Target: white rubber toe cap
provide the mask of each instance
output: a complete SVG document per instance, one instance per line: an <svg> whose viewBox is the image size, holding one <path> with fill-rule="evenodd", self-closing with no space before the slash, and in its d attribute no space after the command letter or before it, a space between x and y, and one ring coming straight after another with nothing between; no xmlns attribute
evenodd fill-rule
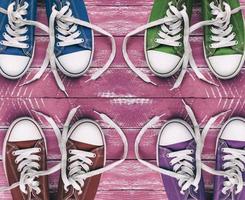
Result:
<svg viewBox="0 0 245 200"><path fill-rule="evenodd" d="M181 59L180 57L175 55L157 51L153 50L148 50L147 53L148 62L152 70L156 75L166 77L171 76L178 71L179 67L177 67Z"/></svg>
<svg viewBox="0 0 245 200"><path fill-rule="evenodd" d="M163 126L159 138L159 145L164 146L166 146L184 142L193 139L191 132L193 131L189 125L185 122L181 120L173 120L168 122Z"/></svg>
<svg viewBox="0 0 245 200"><path fill-rule="evenodd" d="M73 77L79 76L86 72L90 64L91 56L92 52L88 50L83 50L85 51L80 51L64 55L58 57L58 59L60 63L63 68L60 69L65 75Z"/></svg>
<svg viewBox="0 0 245 200"><path fill-rule="evenodd" d="M225 55L223 56L213 56L208 58L213 72L214 70L215 75L219 77L219 78L226 79L234 77L239 71L242 65L242 55Z"/></svg>
<svg viewBox="0 0 245 200"><path fill-rule="evenodd" d="M20 118L13 122L9 129L10 132L9 135L8 141L11 142L32 141L39 140L43 138L41 130L42 131L39 127L39 126L35 121L30 118Z"/></svg>
<svg viewBox="0 0 245 200"><path fill-rule="evenodd" d="M24 75L24 74L27 70L30 64L30 58L26 56L8 55L0 55L0 65L1 71L3 76L8 78L13 79L19 78Z"/></svg>
<svg viewBox="0 0 245 200"><path fill-rule="evenodd" d="M225 124L221 131L221 135L220 138L225 140L240 141L245 141L245 119L241 118L232 118Z"/></svg>
<svg viewBox="0 0 245 200"><path fill-rule="evenodd" d="M74 125L71 129L70 131L71 131L70 139L74 140L75 141L92 145L99 146L103 146L104 144L103 134L101 128L95 122L88 120L84 120L86 121L80 121L75 124Z"/></svg>

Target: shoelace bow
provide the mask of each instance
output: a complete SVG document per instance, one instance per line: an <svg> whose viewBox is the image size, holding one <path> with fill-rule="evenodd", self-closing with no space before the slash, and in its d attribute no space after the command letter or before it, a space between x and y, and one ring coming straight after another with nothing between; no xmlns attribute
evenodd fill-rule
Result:
<svg viewBox="0 0 245 200"><path fill-rule="evenodd" d="M153 117L141 130L138 135L136 139L135 146L135 152L137 160L142 163L142 164L159 173L164 174L177 179L179 185L181 189L181 193L183 193L191 187L189 186L194 186L196 192L198 190L200 179L201 181L201 171L204 164L202 163L201 156L204 144L204 139L213 123L220 117L227 113L228 111L219 114L211 118L210 119L205 126L202 131L201 131L196 119L195 115L190 106L189 106L183 101L186 110L192 122L194 129L194 135L192 135L196 143L196 149L195 158L196 162L194 167L191 163L193 161L193 157L190 156L195 152L191 150L186 150L174 152L170 153L168 156L172 158L171 163L173 166L173 171L168 170L161 168L141 159L139 153L139 145L143 136L149 128L153 127L156 124L160 122L163 115ZM194 169L196 169L196 174L193 173ZM209 167L205 165L207 169Z"/></svg>
<svg viewBox="0 0 245 200"><path fill-rule="evenodd" d="M97 26L82 20L74 18L72 14L72 10L70 8L70 4L68 1L65 6L58 11L55 6L53 6L51 15L49 19L49 24L50 28L49 35L50 41L47 50L46 56L42 66L39 71L32 79L28 81L23 84L24 85L28 84L41 78L41 77L50 63L51 69L55 78L57 84L60 90L61 90L68 96L64 85L59 75L57 70L57 66L61 67L57 59L54 51L55 47L55 40L57 36L59 40L61 40L58 44L63 47L78 44L84 42L84 38L80 37L81 33L77 29L77 25L92 29L110 38L111 42L112 51L110 56L106 64L99 70L92 75L90 79L85 82L87 82L91 80L95 80L99 78L109 67L113 61L115 57L116 53L116 44L114 39L112 35L101 28ZM56 22L58 27L57 30L59 33L56 37L55 33L55 24Z"/></svg>
<svg viewBox="0 0 245 200"><path fill-rule="evenodd" d="M26 34L28 30L26 27L27 25L34 26L35 26L41 29L46 32L48 32L48 27L41 23L35 21L29 20L28 20L24 18L27 13L27 10L29 6L30 5L26 2L25 1L23 5L16 5L16 2L14 2L9 5L7 10L4 9L0 7L0 12L7 15L8 17L8 23L6 26L6 31L3 36L5 38L1 42L2 45L18 48L29 48L29 45L24 42L29 39Z"/></svg>
<svg viewBox="0 0 245 200"><path fill-rule="evenodd" d="M90 157L91 158L95 157L93 153L82 151L72 150L69 152L73 155L68 162L71 163L68 167L67 164L67 154L66 145L68 140L70 136L68 133L71 121L74 116L79 108L80 107L76 107L71 110L67 118L63 128L62 133L53 119L51 117L47 116L42 113L34 111L38 114L44 117L49 123L52 127L57 137L60 150L62 158L61 159L61 176L64 184L64 188L67 192L70 185L80 194L82 193L82 187L84 186L84 182L87 178L98 175L110 170L115 167L121 164L126 159L128 151L128 145L127 140L123 132L120 127L111 120L107 115L93 111L100 116L101 119L117 131L124 145L124 150L122 158L119 160L102 168L96 170L90 171L90 166L92 165ZM69 172L67 173L67 168ZM76 160L76 162L72 161Z"/></svg>
<svg viewBox="0 0 245 200"><path fill-rule="evenodd" d="M147 83L150 83L154 85L158 85L151 81L149 77L140 70L141 69L136 68L130 59L127 52L127 43L130 38L131 37L145 30L161 25L161 30L159 33L159 37L155 42L166 45L173 46L179 46L183 44L179 41L183 38L184 53L182 58L178 66L182 65L181 69L180 74L171 90L178 88L181 84L186 73L187 69L189 63L198 78L208 83L214 85L218 86L211 81L207 80L199 70L197 66L193 57L190 43L189 38L190 35L194 30L191 29L189 23L189 17L186 10L186 6L184 4L182 10L178 10L178 8L172 5L170 1L166 17L149 23L138 28L131 32L127 34L125 38L124 38L122 51L126 62L133 72L135 72L141 79ZM182 37L181 32L184 28L184 33ZM183 22L183 28L181 27Z"/></svg>

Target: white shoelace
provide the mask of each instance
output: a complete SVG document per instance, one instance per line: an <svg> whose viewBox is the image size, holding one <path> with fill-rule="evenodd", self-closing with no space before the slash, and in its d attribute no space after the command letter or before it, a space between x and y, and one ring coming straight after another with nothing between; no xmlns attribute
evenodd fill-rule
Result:
<svg viewBox="0 0 245 200"><path fill-rule="evenodd" d="M190 107L183 101L188 114L192 122L194 129L194 135L192 135L196 143L196 152L195 156L196 162L194 167L190 162L194 158L190 156L194 153L192 150L186 150L173 152L169 154L169 157L173 158L171 162L174 171L163 169L148 162L141 159L139 153L139 145L144 134L146 133L147 129L152 127L161 120L162 115L153 117L141 130L138 135L136 139L135 146L135 152L137 160L146 166L155 171L169 176L177 179L178 183L181 188L181 193L185 192L190 186L194 186L197 192L199 184L201 177L201 170L203 164L201 160L201 154L203 149L204 143L204 139L213 123L220 117L227 113L228 111L219 114L211 118L207 123L201 132L200 128L195 117L194 113ZM193 173L194 169L196 169L196 174Z"/></svg>
<svg viewBox="0 0 245 200"><path fill-rule="evenodd" d="M229 175L229 177L227 181L224 181L224 186L222 190L222 193L226 194L228 190L229 191L233 191L234 188L236 188L235 194L236 193L237 194L241 192L245 183L243 181L243 175L245 168L245 150L242 150L230 148L223 148L222 151L226 154L223 158L224 162L223 167L224 172Z"/></svg>
<svg viewBox="0 0 245 200"><path fill-rule="evenodd" d="M83 185L85 180L90 177L98 175L110 170L119 165L126 159L128 152L128 146L127 139L124 134L120 127L111 120L107 115L96 112L99 115L101 119L117 131L124 145L123 155L121 159L113 163L96 170L90 171L90 166L92 165L90 157L91 158L95 157L93 153L83 151L71 150L70 153L74 155L70 159L70 163L75 160L81 160L67 166L67 155L66 144L70 136L68 134L71 121L77 111L79 107L76 107L71 110L67 118L63 128L62 133L52 118L39 112L34 112L44 117L49 123L52 127L57 137L60 150L62 156L61 161L61 176L64 184L64 188L67 192L69 186L71 186L81 194ZM69 172L67 173L67 168Z"/></svg>
<svg viewBox="0 0 245 200"><path fill-rule="evenodd" d="M116 45L114 37L112 35L101 28L85 21L77 19L72 16L72 11L70 8L70 3L68 2L60 11L56 10L56 6L53 6L51 15L49 20L49 24L50 28L49 35L50 41L47 50L46 57L38 73L30 80L21 85L28 84L41 78L41 77L50 63L51 69L56 81L59 88L61 90L68 96L64 85L59 75L57 70L57 66L61 67L55 55L54 49L55 47L55 41L56 37L62 40L59 45L63 47L81 43L85 40L79 37L81 33L77 29L77 25L92 29L110 38L112 51L110 56L106 64L99 70L93 74L87 82L91 80L95 80L99 78L109 67L113 61L115 57L116 53ZM58 31L66 36L60 35L62 34L55 35L55 22L58 26Z"/></svg>
<svg viewBox="0 0 245 200"><path fill-rule="evenodd" d="M230 5L223 1L220 1L224 3L221 5L216 6L214 2L210 3L211 12L213 16L217 16L215 18L210 20L199 22L195 24L191 27L191 32L192 32L204 26L212 26L210 30L211 30L212 34L211 39L214 42L209 46L212 48L216 48L231 47L237 45L238 41L235 40L236 33L234 32L233 31L233 26L229 23L231 23L231 17L232 15L237 13L243 9L245 8L245 6L241 6L232 10L231 9Z"/></svg>
<svg viewBox="0 0 245 200"><path fill-rule="evenodd" d="M38 171L40 170L40 166L38 162L40 160L40 156L36 155L36 154L40 152L42 150L39 148L29 148L25 149L13 151L13 156L17 157L16 158L15 161L18 166L17 169L20 174L20 180L10 186L4 187L0 187L0 192L8 191L13 189L17 187L19 187L21 191L25 194L27 194L29 190L30 192L35 190L36 194L40 194L41 190L40 189L40 184L38 180L35 180L39 177L42 176L46 176L54 173L60 169L60 164L58 164L47 170L43 171Z"/></svg>
<svg viewBox="0 0 245 200"><path fill-rule="evenodd" d="M0 41L2 45L18 48L27 48L30 46L25 42L29 39L26 34L28 30L26 26L28 25L33 26L35 26L41 29L46 32L48 32L48 27L41 23L35 21L27 20L24 18L27 13L27 10L29 6L29 5L26 1L22 6L18 5L17 4L17 8L15 10L16 3L14 2L9 5L7 10L4 9L0 7L0 12L4 14L8 15L8 23L6 26L6 31L3 36L5 40Z"/></svg>
<svg viewBox="0 0 245 200"><path fill-rule="evenodd" d="M184 45L184 53L179 65L182 65L181 71L179 76L174 85L172 89L178 88L181 84L186 73L187 69L189 63L198 78L210 84L218 86L216 84L206 79L203 75L199 70L197 66L193 57L189 39L190 34L193 32L190 28L189 21L189 17L187 13L185 5L183 5L183 10L178 10L170 1L169 5L169 9L167 12L167 16L161 19L149 23L138 28L126 35L125 39L124 37L122 52L126 62L133 72L135 72L141 79L147 83L151 83L154 85L158 85L151 81L149 77L140 70L134 66L128 55L127 50L127 45L129 38L147 29L161 25L161 30L159 34L159 39L156 40L157 43L166 45L171 46L175 46ZM184 34L183 36L179 33L184 29ZM183 37L183 44L178 41ZM183 28L181 27L183 22Z"/></svg>

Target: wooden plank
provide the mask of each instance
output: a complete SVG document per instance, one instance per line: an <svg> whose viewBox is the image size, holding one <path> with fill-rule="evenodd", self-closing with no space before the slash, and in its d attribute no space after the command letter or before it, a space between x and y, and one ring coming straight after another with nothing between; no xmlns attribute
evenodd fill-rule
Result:
<svg viewBox="0 0 245 200"><path fill-rule="evenodd" d="M90 98L84 99L64 98L60 99L44 98L0 98L0 126L3 127L9 126L12 121L19 117L26 116L31 116L37 119L44 126L48 126L47 122L33 114L30 110L38 110L51 116L52 116L59 126L62 126L66 118L69 111L74 107L80 105L81 107L74 120L75 121L81 118L91 118L99 121L102 127L108 127L105 123L101 121L97 115L92 111L95 110L106 113L122 128L141 128L152 116L165 114L162 120L168 120L174 118L182 118L185 120L189 121L187 114L181 99L176 99L172 98L162 99L134 98L130 99L125 98L103 99ZM232 111L225 117L227 118L233 116L243 116L245 115L244 111L245 99L194 99L190 98L185 101L193 108L200 126L202 127L206 124L208 119L212 116L223 111L230 110ZM162 126L162 122L157 124L154 128L159 128ZM220 127L219 121L212 127Z"/></svg>

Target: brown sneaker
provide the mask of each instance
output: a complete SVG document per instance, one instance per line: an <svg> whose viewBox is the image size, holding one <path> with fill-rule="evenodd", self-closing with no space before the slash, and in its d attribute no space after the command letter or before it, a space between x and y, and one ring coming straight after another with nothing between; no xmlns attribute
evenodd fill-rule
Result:
<svg viewBox="0 0 245 200"><path fill-rule="evenodd" d="M25 118L20 118L14 121L8 130L4 142L3 151L3 155L4 169L11 189L11 193L14 200L49 200L48 183L48 176L35 177L34 175L38 172L46 170L46 143L44 135L40 127L37 122L30 118L24 117Z"/></svg>
<svg viewBox="0 0 245 200"><path fill-rule="evenodd" d="M74 124L69 131L68 134L69 137L66 144L67 154L66 168L66 172L61 171L61 176L59 184L58 195L57 199L76 200L94 200L99 184L101 176L100 174L98 175L83 179L78 176L85 174L90 171L96 170L102 168L105 164L106 159L105 154L105 139L102 131L98 124L91 120L81 120Z"/></svg>
<svg viewBox="0 0 245 200"><path fill-rule="evenodd" d="M92 200L94 199L99 185L101 174L111 170L122 163L126 159L128 152L128 143L124 133L118 125L114 122L105 114L94 111L103 121L116 130L122 141L124 146L123 154L121 159L105 166L106 158L106 147L105 138L101 128L95 121L86 119L87 120L81 120L76 123L69 129L72 120L79 108L79 106L70 111L68 115L62 131L60 130L52 118L40 112L34 111L37 115L44 117L50 125L51 125L58 140L59 146L61 153L61 162L59 167L61 168L61 175L60 179L57 200Z"/></svg>

